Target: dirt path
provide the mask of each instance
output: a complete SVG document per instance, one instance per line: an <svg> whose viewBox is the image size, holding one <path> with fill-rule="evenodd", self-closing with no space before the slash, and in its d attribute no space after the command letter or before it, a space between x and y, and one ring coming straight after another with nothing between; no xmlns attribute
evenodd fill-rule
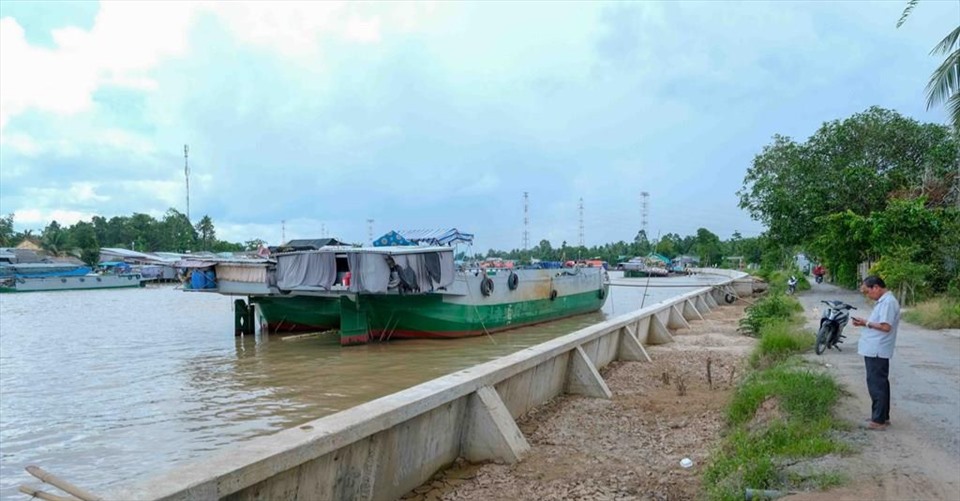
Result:
<svg viewBox="0 0 960 501"><path fill-rule="evenodd" d="M693 322L691 328L674 333L675 343L647 348L653 363L615 363L602 372L614 396L611 400L563 396L523 417L518 423L533 448L520 464L508 465L489 464L479 465L459 464L408 495L405 499L428 500L550 500L565 499L602 500L641 499L657 500L694 499L699 491L702 466L725 425L724 411L734 383L743 370L744 359L756 341L735 332L745 304L739 303L710 312L705 320ZM690 458L695 465L688 469L679 466L682 458ZM710 382L706 374L709 359Z"/></svg>
<svg viewBox="0 0 960 501"><path fill-rule="evenodd" d="M862 448L860 453L851 457L833 458L836 470L845 472L851 483L846 487L823 493L807 493L783 498L791 500L960 500L960 330L933 331L901 322L895 354L891 362L891 425L886 431L875 432L856 429L848 434L848 439ZM863 359L855 353L860 329L848 325L842 352L828 351L823 356L807 355L808 360L821 365L845 386L850 395L842 401L839 411L842 418L856 424L869 416L870 400L866 389ZM814 284L813 289L797 296L803 306L810 329L818 327L823 299L840 299L862 310L855 313L866 317L871 307L859 293L824 284ZM828 457L822 464L831 464Z"/></svg>

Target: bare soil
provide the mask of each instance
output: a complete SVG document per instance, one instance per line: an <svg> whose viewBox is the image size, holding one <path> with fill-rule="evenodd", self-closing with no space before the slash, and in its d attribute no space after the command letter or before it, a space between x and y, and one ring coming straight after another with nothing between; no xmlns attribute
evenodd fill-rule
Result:
<svg viewBox="0 0 960 501"><path fill-rule="evenodd" d="M533 449L519 464L469 464L461 461L403 498L410 500L550 500L561 499L606 500L684 500L702 497L701 471L711 452L719 445L724 424L724 409L756 341L735 332L746 304L742 300L709 313L704 321L693 321L691 327L674 333L674 343L646 348L654 362L613 363L602 372L614 396L610 401L565 395L523 416L518 423ZM794 462L788 469L797 472L841 473L847 480L844 486L826 491L794 493L783 498L790 501L915 500L960 501L960 331L932 331L901 323L897 352L891 366L893 394L892 424L885 432L865 431L855 426L870 413L861 358L856 355L857 332L848 328L843 352L828 351L824 356L807 355L811 364L834 375L847 391L837 410L838 417L852 426L840 437L856 449L854 454ZM841 299L869 311L860 295L825 284L814 284L814 289L797 296L806 309L808 328L817 328L820 299ZM773 399L762 406L753 424L775 417L780 409ZM684 469L679 462L688 457L694 466Z"/></svg>
<svg viewBox="0 0 960 501"><path fill-rule="evenodd" d="M745 360L756 341L735 332L746 303L740 302L710 312L703 321L692 321L691 328L675 331L673 343L646 348L653 362L614 363L601 371L614 396L609 400L564 395L520 418L518 424L533 449L520 463L509 465L487 463L478 465L459 462L403 498L410 500L544 500L567 499L612 500L642 499L657 500L694 499L701 491L700 478L703 466L719 440L725 423L724 410L737 380L745 371ZM685 469L679 462L688 457L694 465Z"/></svg>

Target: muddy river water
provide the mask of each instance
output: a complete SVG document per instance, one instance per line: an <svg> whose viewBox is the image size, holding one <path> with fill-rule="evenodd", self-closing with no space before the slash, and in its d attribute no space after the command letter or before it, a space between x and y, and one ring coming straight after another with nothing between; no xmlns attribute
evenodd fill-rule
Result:
<svg viewBox="0 0 960 501"><path fill-rule="evenodd" d="M194 460L244 440L284 429L534 345L616 316L684 294L715 281L719 277L696 276L649 279L623 279L611 271L614 283L603 311L488 336L456 340L409 340L342 348L333 334L288 341L265 335L233 337L232 298L214 294L186 293L172 286L151 286L141 289L49 292L0 295L0 499L28 499L16 487L33 479L22 469L31 463L87 489L101 493L114 484L162 472L174 464Z"/></svg>

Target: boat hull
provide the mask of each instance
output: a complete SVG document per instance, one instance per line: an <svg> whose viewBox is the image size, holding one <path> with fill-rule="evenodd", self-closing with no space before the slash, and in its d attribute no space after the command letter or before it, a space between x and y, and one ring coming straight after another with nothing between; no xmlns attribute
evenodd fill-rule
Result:
<svg viewBox="0 0 960 501"><path fill-rule="evenodd" d="M603 269L586 269L577 271L533 270L500 270L491 274L463 274L448 292L410 295L386 294L363 294L341 297L341 345L347 345L406 338L455 338L481 335L591 312L599 310L606 300L609 286ZM484 295L480 284L486 278L493 287L488 295ZM515 288L509 288L510 276L516 274Z"/></svg>
<svg viewBox="0 0 960 501"><path fill-rule="evenodd" d="M24 277L6 280L7 285L0 286L0 293L44 292L55 291L104 289L143 287L143 277L138 274L123 274L121 275L93 275L69 276Z"/></svg>
<svg viewBox="0 0 960 501"><path fill-rule="evenodd" d="M265 325L269 332L303 332L336 329L340 327L340 299L335 297L299 296L255 296L250 299L257 307Z"/></svg>

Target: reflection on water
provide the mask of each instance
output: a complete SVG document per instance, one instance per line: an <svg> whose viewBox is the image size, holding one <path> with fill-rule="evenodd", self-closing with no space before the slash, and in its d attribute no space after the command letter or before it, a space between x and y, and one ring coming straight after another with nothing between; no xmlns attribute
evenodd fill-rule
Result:
<svg viewBox="0 0 960 501"><path fill-rule="evenodd" d="M531 346L607 319L682 294L708 283L705 277L623 280L613 272L614 284L603 311L488 336L455 340L408 340L341 348L334 334L287 341L265 335L233 337L232 298L212 294L186 293L171 287L0 295L0 498L25 499L16 490L16 485L33 480L22 468L31 463L89 489L102 491L113 483L163 471L175 463L203 456L237 442L299 424Z"/></svg>

